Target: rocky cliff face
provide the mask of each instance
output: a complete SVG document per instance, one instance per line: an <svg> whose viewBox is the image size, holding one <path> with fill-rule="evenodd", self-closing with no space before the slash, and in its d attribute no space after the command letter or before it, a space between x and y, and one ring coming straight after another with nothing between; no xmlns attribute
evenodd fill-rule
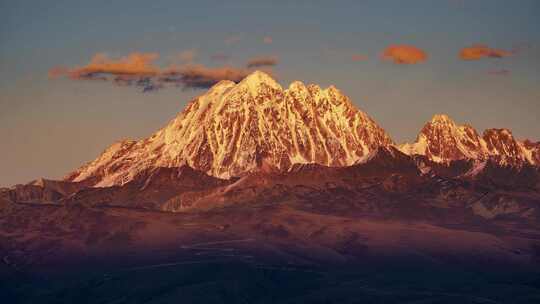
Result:
<svg viewBox="0 0 540 304"><path fill-rule="evenodd" d="M528 141L519 141L514 138L510 130L506 129L486 129L481 137L474 128L468 125L458 125L450 118L446 115L435 115L431 121L425 124L417 137L416 143L408 144L404 144L399 147L401 151L409 155L421 155L426 156L429 160L440 163L447 163L458 160L470 160L482 162L488 160L495 161L502 165L514 165L525 164L536 165L540 164L539 159L539 144Z"/></svg>
<svg viewBox="0 0 540 304"><path fill-rule="evenodd" d="M524 140L521 144L522 149L524 152L527 160L532 164L537 165L535 166L540 166L540 142L533 142L529 140Z"/></svg>
<svg viewBox="0 0 540 304"><path fill-rule="evenodd" d="M65 180L72 181L95 180L95 186L123 185L133 179L138 173L154 167L177 167L186 165L216 177L225 178L239 176L262 167L283 171L288 170L293 164L314 163L330 166L344 166L351 165L378 148L393 145L392 139L370 117L355 107L348 97L332 86L324 90L316 85L305 85L297 80L285 90L267 74L256 71L237 84L230 81L219 82L207 92L191 101L186 108L166 126L148 138L137 141L125 141L113 144L101 156L67 176Z"/></svg>

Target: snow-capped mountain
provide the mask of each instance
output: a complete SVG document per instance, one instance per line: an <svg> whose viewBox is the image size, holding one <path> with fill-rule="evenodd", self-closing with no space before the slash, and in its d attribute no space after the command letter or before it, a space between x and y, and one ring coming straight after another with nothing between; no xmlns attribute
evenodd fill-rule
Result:
<svg viewBox="0 0 540 304"><path fill-rule="evenodd" d="M333 86L323 89L316 85L305 85L297 80L284 90L273 78L257 70L237 84L231 81L221 81L200 96L191 101L181 113L166 126L149 137L138 141L124 141L116 143L108 148L95 160L83 166L66 177L67 181L95 181L94 186L122 185L130 181L139 173L155 167L176 167L187 165L215 177L226 178L240 176L263 166L282 171L288 170L293 164L314 163L330 166L345 166L353 164L378 148L393 145L392 139L370 117L355 107L348 98Z"/></svg>
<svg viewBox="0 0 540 304"><path fill-rule="evenodd" d="M520 141L514 138L510 130L506 129L486 129L481 137L474 128L469 125L458 125L450 118L447 115L439 114L433 117L432 120L426 123L418 135L416 142L404 144L399 147L401 151L409 155L421 155L426 156L429 160L440 163L446 163L456 160L472 160L482 162L490 159L504 165L509 165L525 163L536 165L540 165L540 143L533 143L529 141Z"/></svg>

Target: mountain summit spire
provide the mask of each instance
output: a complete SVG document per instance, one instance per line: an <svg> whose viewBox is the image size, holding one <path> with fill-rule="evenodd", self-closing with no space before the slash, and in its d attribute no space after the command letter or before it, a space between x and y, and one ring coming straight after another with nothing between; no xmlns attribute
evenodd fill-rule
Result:
<svg viewBox="0 0 540 304"><path fill-rule="evenodd" d="M256 91L260 86L265 85L274 89L282 90L282 87L268 74L260 70L256 70L247 76L241 81L237 85L241 86L245 85L249 87L251 91Z"/></svg>
<svg viewBox="0 0 540 304"><path fill-rule="evenodd" d="M277 84L277 83L270 74L267 73L260 70L255 70L243 79L249 82L267 83L272 84Z"/></svg>
<svg viewBox="0 0 540 304"><path fill-rule="evenodd" d="M431 122L432 123L446 123L455 124L455 122L446 114L436 114L432 117Z"/></svg>

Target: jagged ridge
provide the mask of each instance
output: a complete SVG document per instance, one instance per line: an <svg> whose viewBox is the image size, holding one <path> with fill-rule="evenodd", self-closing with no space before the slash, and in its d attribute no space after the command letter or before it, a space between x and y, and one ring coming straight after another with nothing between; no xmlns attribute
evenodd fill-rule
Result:
<svg viewBox="0 0 540 304"><path fill-rule="evenodd" d="M148 138L138 141L123 141L110 146L101 156L67 176L66 181L96 180L95 186L121 185L131 181L138 173L153 167L178 167L184 164L213 176L223 178L239 176L262 167L285 171L293 164L304 163L315 163L330 166L350 166L377 148L393 145L392 139L372 119L353 105L349 99L333 86L323 90L317 85L306 85L296 80L285 90L267 74L256 71L237 84L230 81L221 81L204 94L196 98L174 119L165 127Z"/></svg>
<svg viewBox="0 0 540 304"><path fill-rule="evenodd" d="M409 155L421 155L426 156L429 160L440 163L446 163L457 160L462 160L466 159L478 161L494 160L502 165L528 164L538 166L540 163L540 143L533 143L527 140L523 141L516 140L509 129L488 129L483 132L481 137L471 125L458 125L450 118L447 115L439 114L434 116L432 120L424 125L417 138L416 142L404 144L398 147L401 151Z"/></svg>

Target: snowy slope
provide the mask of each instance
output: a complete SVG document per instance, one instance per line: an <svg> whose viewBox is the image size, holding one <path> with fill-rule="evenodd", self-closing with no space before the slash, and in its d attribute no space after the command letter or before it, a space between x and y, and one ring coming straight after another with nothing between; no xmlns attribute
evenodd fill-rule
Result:
<svg viewBox="0 0 540 304"><path fill-rule="evenodd" d="M286 171L295 163L314 163L332 166L342 166L351 165L377 148L392 145L390 137L368 116L353 105L349 99L333 86L323 89L316 85L306 85L298 81L291 83L288 89L284 89L266 73L256 71L237 84L230 81L221 81L206 92L189 103L186 108L166 126L149 137L138 141L125 141L113 144L101 156L65 177L70 181L96 180L95 186L123 185L133 179L139 172L156 167L177 167L185 164L213 176L224 178L242 175L263 165Z"/></svg>
<svg viewBox="0 0 540 304"><path fill-rule="evenodd" d="M506 129L486 129L481 137L474 128L468 125L458 125L450 118L446 115L438 114L433 117L431 121L425 124L417 137L416 142L400 145L399 149L403 152L409 155L423 155L433 161L441 163L447 163L454 160L469 159L482 162L488 159L492 159L503 165L510 165L524 163L528 163L532 165L540 165L540 144L527 141L519 141L515 139L510 130Z"/></svg>

